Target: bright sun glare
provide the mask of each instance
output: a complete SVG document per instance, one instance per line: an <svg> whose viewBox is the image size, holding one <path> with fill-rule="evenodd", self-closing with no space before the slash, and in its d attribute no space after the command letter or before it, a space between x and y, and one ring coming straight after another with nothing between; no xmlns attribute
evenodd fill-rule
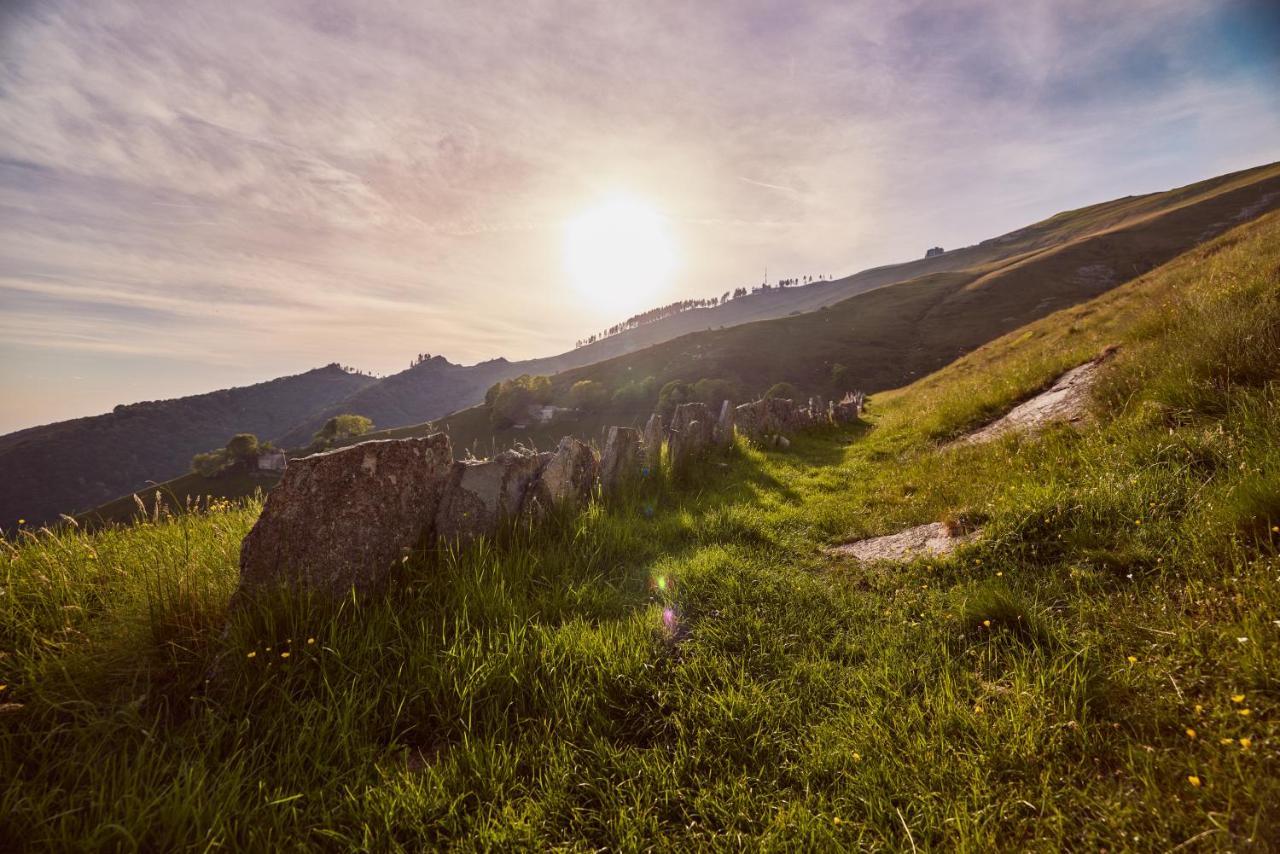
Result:
<svg viewBox="0 0 1280 854"><path fill-rule="evenodd" d="M631 198L615 198L584 212L567 223L565 237L565 266L576 288L600 307L620 311L634 311L651 307L655 298L665 290L676 265L675 250L664 218L649 205Z"/></svg>

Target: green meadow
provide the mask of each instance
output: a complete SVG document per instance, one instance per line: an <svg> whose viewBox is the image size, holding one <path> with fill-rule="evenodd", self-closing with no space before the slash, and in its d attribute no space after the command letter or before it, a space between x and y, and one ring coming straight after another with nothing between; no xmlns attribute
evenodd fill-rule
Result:
<svg viewBox="0 0 1280 854"><path fill-rule="evenodd" d="M332 603L273 595L228 615L241 541L261 507L252 499L90 532L68 525L0 541L0 848L100 850L664 850L708 847L733 850L1270 850L1280 846L1280 213L1271 213L1097 298L1009 333L909 387L872 396L865 424L801 437L785 452L739 446L678 484L661 471L624 498L486 543L412 556L386 594ZM966 447L948 445L1112 344L1120 347L1094 392L1092 424ZM867 567L827 556L825 546L940 519L981 526L981 538L949 558Z"/></svg>

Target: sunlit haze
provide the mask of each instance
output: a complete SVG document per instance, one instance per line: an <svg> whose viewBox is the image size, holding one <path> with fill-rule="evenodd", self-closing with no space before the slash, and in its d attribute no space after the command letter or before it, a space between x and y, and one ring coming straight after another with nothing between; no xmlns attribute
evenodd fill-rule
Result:
<svg viewBox="0 0 1280 854"><path fill-rule="evenodd" d="M1280 95L1274 3L1198 0L906 3L394 3L55 0L4 3L0 25L0 431L110 410L113 405L248 384L336 361L386 375L425 351L459 362L552 355L644 308L783 277L833 276L979 241L1063 210L1123 195L1164 189L1280 158Z"/></svg>
<svg viewBox="0 0 1280 854"><path fill-rule="evenodd" d="M565 232L565 267L575 286L592 303L619 314L636 312L653 306L668 293L672 275L676 268L677 256L665 219L650 206L639 200L627 197L617 197L593 207L570 220Z"/></svg>

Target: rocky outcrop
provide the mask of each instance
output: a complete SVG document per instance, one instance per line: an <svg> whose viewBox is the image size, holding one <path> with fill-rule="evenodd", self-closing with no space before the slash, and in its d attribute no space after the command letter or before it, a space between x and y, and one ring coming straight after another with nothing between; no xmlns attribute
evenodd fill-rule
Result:
<svg viewBox="0 0 1280 854"><path fill-rule="evenodd" d="M351 589L366 590L378 586L406 552L424 544L433 533L434 520L451 481L453 461L449 438L440 433L425 438L368 442L291 461L279 484L269 493L261 515L242 544L240 591L283 584L342 594Z"/></svg>
<svg viewBox="0 0 1280 854"><path fill-rule="evenodd" d="M515 517L522 511L526 495L548 461L544 455L508 450L486 460L465 460L454 463L449 482L442 496L436 516L435 534L443 540L465 542L480 536L494 536L502 523Z"/></svg>
<svg viewBox="0 0 1280 854"><path fill-rule="evenodd" d="M634 481L640 476L642 463L641 434L636 428L616 427L609 427L604 451L601 458L600 469L600 479L602 492L607 495Z"/></svg>
<svg viewBox="0 0 1280 854"><path fill-rule="evenodd" d="M846 424L858 421L864 409L865 395L861 392L849 392L838 402L834 403L832 410L832 420L838 424Z"/></svg>
<svg viewBox="0 0 1280 854"><path fill-rule="evenodd" d="M794 431L797 426L796 410L791 400L777 398L766 398L736 407L736 423L738 431L754 442L765 443L778 435L785 435Z"/></svg>
<svg viewBox="0 0 1280 854"><path fill-rule="evenodd" d="M600 469L600 462L594 450L587 444L572 437L564 437L547 463L542 469L539 479L539 495L554 504L566 504L572 506L583 506L589 502L594 492Z"/></svg>
<svg viewBox="0 0 1280 854"><path fill-rule="evenodd" d="M662 416L655 412L651 416L646 424L643 434L643 443L646 465L651 473L655 473L659 471L661 459L661 450L665 432Z"/></svg>
<svg viewBox="0 0 1280 854"><path fill-rule="evenodd" d="M702 403L686 403L676 407L672 423L669 453L672 471L678 475L685 473L693 462L705 455L714 443L714 432L715 422L708 407Z"/></svg>
<svg viewBox="0 0 1280 854"><path fill-rule="evenodd" d="M733 444L735 433L735 409L729 400L725 400L722 404L719 416L715 425L713 438L716 445L721 448L727 448Z"/></svg>

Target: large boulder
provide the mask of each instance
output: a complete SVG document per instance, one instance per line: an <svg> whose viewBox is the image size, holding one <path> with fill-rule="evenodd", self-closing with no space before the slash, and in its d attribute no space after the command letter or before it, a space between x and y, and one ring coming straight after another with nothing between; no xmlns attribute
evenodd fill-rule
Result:
<svg viewBox="0 0 1280 854"><path fill-rule="evenodd" d="M291 461L277 486L270 492L260 516L241 546L239 599L249 589L280 585L304 587L340 595L351 589L365 590L378 586L404 554L431 541L436 513L451 480L453 460L449 437L437 434L424 438L367 442Z"/></svg>
<svg viewBox="0 0 1280 854"><path fill-rule="evenodd" d="M553 504L566 504L572 506L582 506L590 501L599 477L600 461L595 451L587 444L573 437L564 437L542 470L538 483L538 496Z"/></svg>
<svg viewBox="0 0 1280 854"><path fill-rule="evenodd" d="M714 434L715 445L726 448L732 445L735 433L735 409L729 400L725 400L722 405L720 413L715 425Z"/></svg>
<svg viewBox="0 0 1280 854"><path fill-rule="evenodd" d="M641 472L642 456L640 431L634 428L613 426L609 428L600 466L600 478L602 490L605 494L610 494L624 485L637 479Z"/></svg>
<svg viewBox="0 0 1280 854"><path fill-rule="evenodd" d="M700 402L677 405L673 418L671 438L669 444L669 448L672 471L678 475L684 473L695 460L705 455L714 443L714 428L715 422L706 404Z"/></svg>
<svg viewBox="0 0 1280 854"><path fill-rule="evenodd" d="M658 471L661 461L661 452L665 431L662 416L655 412L651 416L645 426L642 439L646 465L650 472L654 473Z"/></svg>
<svg viewBox="0 0 1280 854"><path fill-rule="evenodd" d="M544 465L548 463L547 455L508 450L486 460L464 460L453 463L449 486L442 496L436 516L436 532L439 538L449 541L466 542L480 536L494 536L502 524L520 514L531 485L537 480Z"/></svg>

